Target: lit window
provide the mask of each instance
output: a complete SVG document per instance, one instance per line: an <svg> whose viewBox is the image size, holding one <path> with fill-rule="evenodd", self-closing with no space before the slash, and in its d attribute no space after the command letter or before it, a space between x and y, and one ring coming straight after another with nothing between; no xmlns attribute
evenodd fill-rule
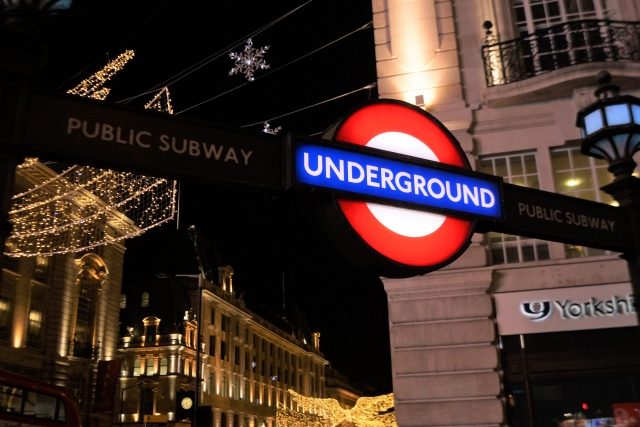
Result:
<svg viewBox="0 0 640 427"><path fill-rule="evenodd" d="M40 256L36 256L35 261L34 274L33 278L42 282L46 282L48 277L49 267L49 257Z"/></svg>
<svg viewBox="0 0 640 427"><path fill-rule="evenodd" d="M29 312L28 329L28 340L30 345L36 345L40 342L42 334L42 321L43 319L42 312L36 310L32 310Z"/></svg>
<svg viewBox="0 0 640 427"><path fill-rule="evenodd" d="M490 232L487 236L492 264L512 263L545 260L550 258L548 242L523 237ZM503 177L504 181L511 184L533 188L539 188L539 182L535 156L532 152L507 155L484 157L479 161L479 171L490 174Z"/></svg>
<svg viewBox="0 0 640 427"><path fill-rule="evenodd" d="M140 368L141 364L139 359L136 359L134 362L133 376L140 376L141 372L140 373Z"/></svg>
<svg viewBox="0 0 640 427"><path fill-rule="evenodd" d="M598 189L611 182L613 177L607 170L607 165L605 161L583 155L580 151L580 147L562 147L551 150L551 156L555 189L557 193L603 203L614 204L612 197ZM609 252L603 250L567 244L565 248L565 256L571 258L601 255Z"/></svg>
<svg viewBox="0 0 640 427"><path fill-rule="evenodd" d="M160 369L159 374L162 375L167 375L168 371L168 359L166 358L162 358L160 361Z"/></svg>
<svg viewBox="0 0 640 427"><path fill-rule="evenodd" d="M126 309L127 299L127 298L126 294L121 294L120 299L120 309Z"/></svg>
<svg viewBox="0 0 640 427"><path fill-rule="evenodd" d="M4 296L0 296L0 337L4 337L8 336L9 331L11 306L11 302L10 299Z"/></svg>
<svg viewBox="0 0 640 427"><path fill-rule="evenodd" d="M146 361L146 370L145 374L149 376L154 375L155 375L154 363L154 359L152 358L148 358Z"/></svg>
<svg viewBox="0 0 640 427"><path fill-rule="evenodd" d="M141 296L141 307L149 307L149 301L150 297L148 292L143 292Z"/></svg>

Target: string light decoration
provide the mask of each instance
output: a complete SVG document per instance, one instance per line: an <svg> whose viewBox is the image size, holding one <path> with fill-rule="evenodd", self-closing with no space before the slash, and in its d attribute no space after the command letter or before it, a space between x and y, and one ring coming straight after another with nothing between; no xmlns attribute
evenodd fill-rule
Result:
<svg viewBox="0 0 640 427"><path fill-rule="evenodd" d="M145 106L146 109L153 109L157 110L161 112L166 112L173 115L173 110L169 91L168 87L164 86Z"/></svg>
<svg viewBox="0 0 640 427"><path fill-rule="evenodd" d="M258 49L253 48L253 42L250 37L246 42L243 52L238 53L232 52L229 55L234 62L235 66L230 70L229 75L233 75L239 73L244 74L248 81L255 81L254 72L260 69L267 69L271 66L265 61L264 57L270 46L265 46Z"/></svg>
<svg viewBox="0 0 640 427"><path fill-rule="evenodd" d="M114 60L110 61L100 70L88 78L83 80L75 87L67 91L68 94L99 100L104 100L111 91L103 86L116 74L124 68L124 67L136 54L131 50L127 50L119 55Z"/></svg>
<svg viewBox="0 0 640 427"><path fill-rule="evenodd" d="M352 425L358 427L397 427L395 415L393 393L372 397L360 397L351 409L342 408L336 399L330 398L315 398L303 396L289 388L288 392L299 410L290 409L281 405L277 408L276 417L276 427L330 427L340 425Z"/></svg>
<svg viewBox="0 0 640 427"><path fill-rule="evenodd" d="M27 158L16 170L16 182L29 189L13 196L9 215L13 230L6 243L5 254L13 257L61 254L86 250L139 235L174 218L176 206L176 182L161 178L78 165L65 166L55 163L44 163L35 158ZM98 95L109 91L103 85L133 57L133 51L128 51L68 92L96 99ZM147 103L145 107L168 113L173 112L168 89L164 88Z"/></svg>

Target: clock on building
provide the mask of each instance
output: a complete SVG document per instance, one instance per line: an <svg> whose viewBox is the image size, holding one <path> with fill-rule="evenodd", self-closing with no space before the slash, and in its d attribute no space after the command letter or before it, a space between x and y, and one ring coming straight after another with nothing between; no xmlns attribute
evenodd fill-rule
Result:
<svg viewBox="0 0 640 427"><path fill-rule="evenodd" d="M193 403L191 397L186 396L185 398L184 396L180 402L181 407L186 410L190 409L192 407Z"/></svg>

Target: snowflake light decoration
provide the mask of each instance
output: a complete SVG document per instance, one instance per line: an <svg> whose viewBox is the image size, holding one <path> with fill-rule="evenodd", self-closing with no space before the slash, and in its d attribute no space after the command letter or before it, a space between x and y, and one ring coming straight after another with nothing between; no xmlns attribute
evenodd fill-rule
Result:
<svg viewBox="0 0 640 427"><path fill-rule="evenodd" d="M267 69L270 67L264 58L264 56L269 48L269 46L265 46L258 49L253 48L253 43L251 37L247 41L243 51L239 53L233 52L229 54L231 59L234 60L235 66L230 70L229 75L233 75L239 73L243 74L250 81L255 81L254 72L259 69Z"/></svg>
<svg viewBox="0 0 640 427"><path fill-rule="evenodd" d="M268 122L264 122L263 125L263 133L265 133L275 135L279 133L282 129L282 128L283 127L279 126L272 128L270 124Z"/></svg>

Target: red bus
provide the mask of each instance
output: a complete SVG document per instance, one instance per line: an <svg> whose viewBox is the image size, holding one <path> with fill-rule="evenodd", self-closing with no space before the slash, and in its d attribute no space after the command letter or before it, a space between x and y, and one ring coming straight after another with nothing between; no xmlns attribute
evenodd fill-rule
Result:
<svg viewBox="0 0 640 427"><path fill-rule="evenodd" d="M56 426L81 427L81 422L79 410L74 400L68 395L64 389L41 381L0 370L0 427L47 426Z"/></svg>

